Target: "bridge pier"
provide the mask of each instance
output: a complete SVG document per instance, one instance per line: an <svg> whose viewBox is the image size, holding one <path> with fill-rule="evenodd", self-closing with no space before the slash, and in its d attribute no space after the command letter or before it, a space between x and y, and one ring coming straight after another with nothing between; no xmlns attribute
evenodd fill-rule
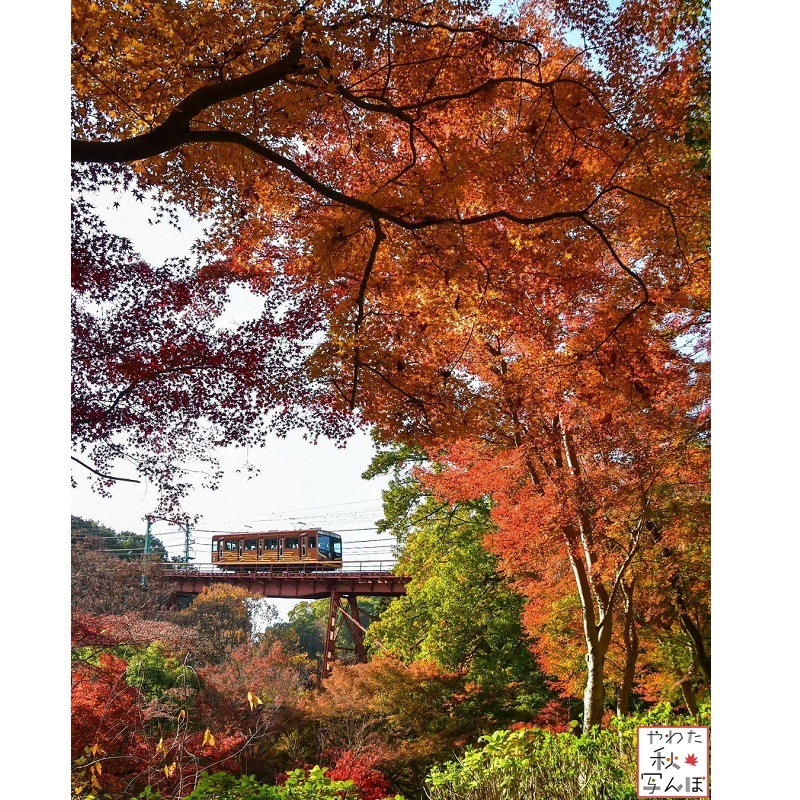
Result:
<svg viewBox="0 0 800 800"><path fill-rule="evenodd" d="M329 677L338 652L349 648L342 648L338 643L339 636L343 625L347 628L351 638L358 663L366 663L367 655L364 643L364 635L366 628L361 624L356 594L342 594L334 591L331 594L323 654L322 673L322 679Z"/></svg>

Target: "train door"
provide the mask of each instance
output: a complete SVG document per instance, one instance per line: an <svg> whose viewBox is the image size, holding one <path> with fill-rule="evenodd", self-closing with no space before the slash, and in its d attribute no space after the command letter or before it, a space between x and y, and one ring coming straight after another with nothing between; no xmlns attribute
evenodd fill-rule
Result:
<svg viewBox="0 0 800 800"><path fill-rule="evenodd" d="M243 539L240 539L238 543L238 557L240 561L242 557L244 541Z"/></svg>
<svg viewBox="0 0 800 800"><path fill-rule="evenodd" d="M306 557L307 547L307 540L305 535L304 534L301 538L301 557L304 558Z"/></svg>
<svg viewBox="0 0 800 800"><path fill-rule="evenodd" d="M283 550L284 540L283 538L279 538L278 541L278 556L279 560L281 558L283 554Z"/></svg>

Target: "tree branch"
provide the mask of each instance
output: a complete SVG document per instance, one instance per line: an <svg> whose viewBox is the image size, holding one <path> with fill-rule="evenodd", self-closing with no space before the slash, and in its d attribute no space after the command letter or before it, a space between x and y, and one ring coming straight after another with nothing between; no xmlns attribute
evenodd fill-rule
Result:
<svg viewBox="0 0 800 800"><path fill-rule="evenodd" d="M105 479L113 481L119 481L141 483L141 480L113 476L100 472L72 455L71 459L93 473Z"/></svg>
<svg viewBox="0 0 800 800"><path fill-rule="evenodd" d="M115 163L137 161L161 154L191 141L190 123L202 112L215 105L268 87L299 70L302 53L302 41L298 36L292 42L286 55L268 66L249 74L203 86L191 93L176 106L164 122L153 128L150 132L121 141L105 142L72 140L71 157L72 162Z"/></svg>

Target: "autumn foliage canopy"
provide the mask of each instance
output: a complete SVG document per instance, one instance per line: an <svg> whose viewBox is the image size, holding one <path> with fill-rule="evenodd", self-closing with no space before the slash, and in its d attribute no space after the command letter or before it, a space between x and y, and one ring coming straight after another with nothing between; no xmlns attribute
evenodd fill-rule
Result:
<svg viewBox="0 0 800 800"><path fill-rule="evenodd" d="M647 613L692 640L695 674L705 673L706 659L692 573L703 575L707 537L709 230L707 21L704 2L657 0L522 2L497 15L479 0L315 2L117 2L74 0L73 65L75 404L73 439L75 451L106 477L125 457L162 489L165 507L174 506L189 487L185 464L220 444L259 444L270 431L296 427L342 439L359 423L371 424L381 440L422 446L442 466L427 477L431 489L453 503L491 495L496 532L486 541L529 602L524 622L542 638L541 659L569 685L570 664L558 664L557 607L584 651L585 727L601 721L608 654L617 648L620 695L629 693L639 647L634 634L640 594L647 587ZM153 196L165 215L174 202L208 221L208 236L198 246L199 264L147 265L107 230L86 199L101 186ZM260 317L230 328L217 320L235 284L264 300ZM644 551L672 566L670 580L659 585L639 562Z"/></svg>

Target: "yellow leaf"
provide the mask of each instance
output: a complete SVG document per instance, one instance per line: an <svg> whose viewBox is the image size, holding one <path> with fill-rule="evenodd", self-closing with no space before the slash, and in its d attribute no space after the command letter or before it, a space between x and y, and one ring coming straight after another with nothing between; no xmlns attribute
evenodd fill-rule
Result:
<svg viewBox="0 0 800 800"><path fill-rule="evenodd" d="M186 713L185 709L181 709L181 710L178 716L178 722L186 717Z"/></svg>
<svg viewBox="0 0 800 800"><path fill-rule="evenodd" d="M262 700L256 695L248 691L247 696L248 701L250 705L250 709L254 710L257 705L263 705Z"/></svg>
<svg viewBox="0 0 800 800"><path fill-rule="evenodd" d="M163 737L161 737L156 748L155 752L157 753L163 750Z"/></svg>
<svg viewBox="0 0 800 800"><path fill-rule="evenodd" d="M208 746L215 747L215 739L209 728L207 728L204 735L202 746Z"/></svg>
<svg viewBox="0 0 800 800"><path fill-rule="evenodd" d="M99 761L95 765L98 776L102 774L102 765Z"/></svg>

